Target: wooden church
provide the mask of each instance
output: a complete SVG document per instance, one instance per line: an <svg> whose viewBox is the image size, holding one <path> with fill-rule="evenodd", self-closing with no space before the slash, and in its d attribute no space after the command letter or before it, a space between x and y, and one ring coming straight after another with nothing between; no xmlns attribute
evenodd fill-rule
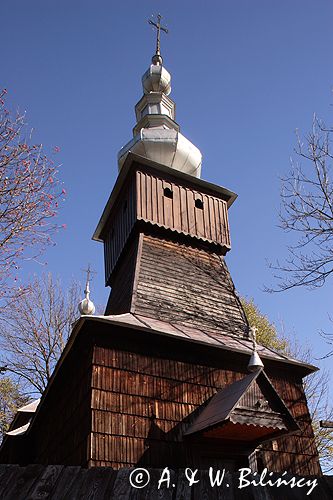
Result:
<svg viewBox="0 0 333 500"><path fill-rule="evenodd" d="M167 466L173 469L192 467L204 469L214 465L234 472L240 467L249 467L253 470L285 471L303 476L322 475L302 380L317 368L255 343L224 258L230 249L228 212L237 196L229 190L201 179L201 153L181 132L175 120L175 105L170 97L171 77L163 65L159 44L160 24L158 20L157 49L150 66L142 78L143 96L135 107L136 119L132 140L119 151L119 175L93 237L104 244L105 284L112 288L104 316L94 315L88 292L81 306L82 314L74 326L71 336L41 400L20 409L0 449L0 464L59 464L86 467L108 466L117 469L138 466L156 468Z"/></svg>

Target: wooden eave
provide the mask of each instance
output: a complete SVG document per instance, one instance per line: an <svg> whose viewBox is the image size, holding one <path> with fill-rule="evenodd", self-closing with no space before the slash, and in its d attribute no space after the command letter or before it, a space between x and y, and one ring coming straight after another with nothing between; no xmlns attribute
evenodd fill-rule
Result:
<svg viewBox="0 0 333 500"><path fill-rule="evenodd" d="M155 336L161 336L192 343L216 348L230 352L234 352L248 356L252 353L252 341L235 337L228 335L224 336L225 342L230 341L229 345L219 340L213 343L214 338L214 334L205 334L201 330L178 325L176 326L161 321L155 320L130 313L124 314L109 316L81 316L74 325L71 335L60 358L57 363L49 382L44 392L40 403L37 408L36 414L42 405L43 400L45 397L64 360L71 349L77 337L83 328L88 323L99 323L146 332ZM317 367L285 356L265 347L257 345L258 352L262 358L284 365L289 365L302 370L304 376L317 371ZM207 341L202 335L206 335Z"/></svg>
<svg viewBox="0 0 333 500"><path fill-rule="evenodd" d="M103 242L103 233L113 207L118 197L119 192L132 172L132 171L136 169L138 164L144 168L147 167L156 171L156 173L162 173L174 179L178 179L190 187L201 190L206 193L216 196L217 195L227 202L228 209L231 206L237 197L235 193L223 187L211 183L155 162L136 154L130 152L127 157L125 162L120 171L113 189L105 207L96 229L92 237L93 240Z"/></svg>
<svg viewBox="0 0 333 500"><path fill-rule="evenodd" d="M239 336L214 332L207 332L202 329L186 326L179 323L171 323L131 313L124 314L109 316L91 316L81 317L79 321L84 320L98 321L104 323L108 323L113 325L127 327L132 329L146 332L152 334L192 343L220 349L231 352L234 352L248 356L252 355L253 345L252 341ZM301 370L305 376L318 370L316 366L308 364L273 350L264 346L258 345L257 350L261 358L284 365L292 366Z"/></svg>
<svg viewBox="0 0 333 500"><path fill-rule="evenodd" d="M40 397L39 399L34 400L26 405L17 409L17 411L12 421L8 430L11 432L17 430L26 424L31 421L32 417L35 413L40 402ZM27 431L28 425L26 429Z"/></svg>

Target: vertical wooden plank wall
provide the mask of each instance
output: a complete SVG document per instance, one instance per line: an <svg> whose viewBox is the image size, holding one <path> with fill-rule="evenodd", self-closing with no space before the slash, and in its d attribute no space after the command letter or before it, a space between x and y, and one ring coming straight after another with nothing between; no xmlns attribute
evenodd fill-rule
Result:
<svg viewBox="0 0 333 500"><path fill-rule="evenodd" d="M106 285L109 284L110 277L120 256L136 220L136 202L135 181L132 176L124 186L113 209L111 218L108 223L108 228L105 235L104 246L105 277Z"/></svg>
<svg viewBox="0 0 333 500"><path fill-rule="evenodd" d="M105 313L106 315L113 314L120 314L131 311L133 300L135 295L134 284L135 274L137 266L137 258L139 237L137 236L131 240L131 244L126 244L126 250L121 257L115 270L109 280L109 285L113 288L109 298Z"/></svg>
<svg viewBox="0 0 333 500"><path fill-rule="evenodd" d="M182 185L175 181L167 180L144 171L136 171L137 206L137 218L185 234L193 236L226 246L230 248L230 239L227 209L227 203L223 200Z"/></svg>

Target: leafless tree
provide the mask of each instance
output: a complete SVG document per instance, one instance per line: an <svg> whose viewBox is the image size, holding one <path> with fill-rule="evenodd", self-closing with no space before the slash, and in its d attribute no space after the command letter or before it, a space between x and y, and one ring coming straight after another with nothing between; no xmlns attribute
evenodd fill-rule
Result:
<svg viewBox="0 0 333 500"><path fill-rule="evenodd" d="M272 268L277 270L278 290L286 290L297 286L315 287L322 286L333 271L333 183L330 177L331 173L333 153L332 148L333 129L326 128L323 122L319 120L314 115L312 129L303 142L297 135L297 145L295 151L299 161L292 161L290 174L282 180L282 207L280 217L281 226L285 231L290 232L296 237L296 242L288 247L289 255L285 263L279 263Z"/></svg>
<svg viewBox="0 0 333 500"><path fill-rule="evenodd" d="M331 421L333 418L333 408L329 400L329 376L328 372L324 370L313 374L306 378L305 381L304 386L309 406L317 449L320 457L320 461L324 473L330 473L333 469L333 431L329 428L323 428L319 425L321 420L327 420Z"/></svg>
<svg viewBox="0 0 333 500"><path fill-rule="evenodd" d="M59 280L54 280L49 273L40 279L36 277L21 296L6 309L6 316L0 320L1 334L0 332L1 365L6 366L6 371L13 376L15 380L20 382L21 386L25 386L26 393L35 396L43 392L70 334L72 325L78 316L78 303L82 292L78 284L73 282L67 291L64 291Z"/></svg>
<svg viewBox="0 0 333 500"><path fill-rule="evenodd" d="M16 275L23 258L36 258L51 241L51 236L58 227L54 220L59 203L66 194L57 177L57 168L53 161L44 153L41 145L30 144L31 135L27 128L24 114L16 113L13 117L6 108L5 100L6 90L0 92L0 305L2 305L2 299L10 296L15 288Z"/></svg>

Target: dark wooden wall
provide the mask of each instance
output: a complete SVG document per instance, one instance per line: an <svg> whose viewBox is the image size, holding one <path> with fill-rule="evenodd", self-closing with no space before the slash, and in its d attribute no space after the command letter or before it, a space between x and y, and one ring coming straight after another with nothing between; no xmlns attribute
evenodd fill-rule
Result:
<svg viewBox="0 0 333 500"><path fill-rule="evenodd" d="M291 471L296 474L303 475L320 474L320 468L314 459L317 455L317 453L311 421L301 380L290 377L273 377L272 381L277 391L288 407L302 431L291 436L283 437L262 446L262 452L263 460L270 471L281 471L285 466L285 470ZM300 462L299 455L303 458Z"/></svg>
<svg viewBox="0 0 333 500"><path fill-rule="evenodd" d="M196 477L200 482L190 486L183 471L170 470L170 485L164 482L159 489L158 484L162 474L162 469L149 469L150 482L143 489L138 489L131 486L130 477L132 470L128 469L117 471L107 467L101 468L92 468L88 470L78 467L65 467L58 465L43 466L39 465L23 467L0 465L0 499L5 500L41 499L56 500L72 499L107 500L113 499L118 500L201 500L205 499L216 500L234 500L240 498L244 500L279 500L283 498L290 500L303 500L307 498L314 500L331 500L333 496L333 476L317 477L318 484L313 490L310 497L306 496L311 486L306 485L302 488L280 487L252 487L246 488L240 492L239 487L239 472L225 475L223 485L212 487L207 470L199 471ZM293 479L290 474L283 478L287 480ZM250 475L248 479L257 480L256 476ZM272 482L276 480L279 476L272 476Z"/></svg>
<svg viewBox="0 0 333 500"><path fill-rule="evenodd" d="M104 237L104 250L105 278L106 284L110 284L110 278L132 230L136 220L136 200L135 179L134 177L130 177L121 190L112 211L111 217L108 222Z"/></svg>
<svg viewBox="0 0 333 500"><path fill-rule="evenodd" d="M171 468L194 467L205 468L209 465L223 465L245 451L217 439L183 437L183 432L199 407L219 390L246 375L247 357L198 345L192 346L186 342L120 327L111 327L104 323L97 330L94 322L88 323L64 361L46 396L29 434L24 438L8 438L1 452L0 463L29 463L75 465L93 467L97 466L126 467L137 465L159 467L167 465ZM266 370L278 392L302 429L295 436L281 437L259 449L257 462L271 471L293 473L303 475L321 474L305 398L299 375L293 375L290 368L286 370L270 368L268 363Z"/></svg>
<svg viewBox="0 0 333 500"><path fill-rule="evenodd" d="M129 241L115 271L112 276L112 289L105 314L116 314L129 312L169 322L176 322L195 327L204 328L210 331L248 337L248 324L223 256L202 245L193 246L186 242L181 243L174 239L167 239L160 236L141 233Z"/></svg>
<svg viewBox="0 0 333 500"><path fill-rule="evenodd" d="M43 405L37 415L31 431L24 437L8 437L1 451L0 458L0 463L14 463L27 464L31 463L48 464L78 465L87 466L87 462L91 424L91 372L92 346L89 347L85 344L78 344L69 354L62 365L60 375L54 381Z"/></svg>
<svg viewBox="0 0 333 500"><path fill-rule="evenodd" d="M222 387L224 381L232 382L242 375L232 372L223 372L223 380L219 371L172 360L160 359L128 352L105 348L96 346L94 350L92 388L93 428L91 465L109 465L113 467L120 467L133 465L138 462L145 463L152 461L159 467L165 459L165 454L172 453L172 442L181 443L182 420L189 415L201 404L214 394L216 387ZM174 456L169 459L178 462L181 457Z"/></svg>
<svg viewBox="0 0 333 500"><path fill-rule="evenodd" d="M62 367L61 376L54 380L47 403L37 416L33 430L30 437L34 454L34 463L48 463L70 465L80 464L86 467L91 427L90 423L91 373L92 346L81 344L70 352Z"/></svg>
<svg viewBox="0 0 333 500"><path fill-rule="evenodd" d="M233 449L215 441L197 442L182 438L186 418L219 389L246 375L237 369L210 367L208 359L203 359L201 364L197 364L133 353L96 345L93 356L92 397L92 442L90 466L111 466L117 468L138 464L160 467L166 465L173 467L195 466L200 467L207 466L207 454L216 457L218 452L226 457L232 456ZM273 451L271 446L266 445L261 452L262 465L268 467L270 471L285 471L306 475L321 473L312 433L309 427L310 419L302 387L299 380L274 376L273 383L302 429L297 436L277 439L277 451Z"/></svg>
<svg viewBox="0 0 333 500"><path fill-rule="evenodd" d="M138 274L138 267L140 264L140 255L138 255L140 235L136 235L126 244L125 249L119 261L116 269L110 279L110 284L112 288L105 313L106 315L113 314L121 314L127 312L133 311L134 300L136 293L136 277Z"/></svg>
<svg viewBox="0 0 333 500"><path fill-rule="evenodd" d="M133 312L165 321L178 322L192 326L204 327L210 331L218 331L235 335L248 336L248 325L242 308L236 295L233 283L223 257L208 249L148 235L144 235L143 240L136 286L137 294Z"/></svg>

